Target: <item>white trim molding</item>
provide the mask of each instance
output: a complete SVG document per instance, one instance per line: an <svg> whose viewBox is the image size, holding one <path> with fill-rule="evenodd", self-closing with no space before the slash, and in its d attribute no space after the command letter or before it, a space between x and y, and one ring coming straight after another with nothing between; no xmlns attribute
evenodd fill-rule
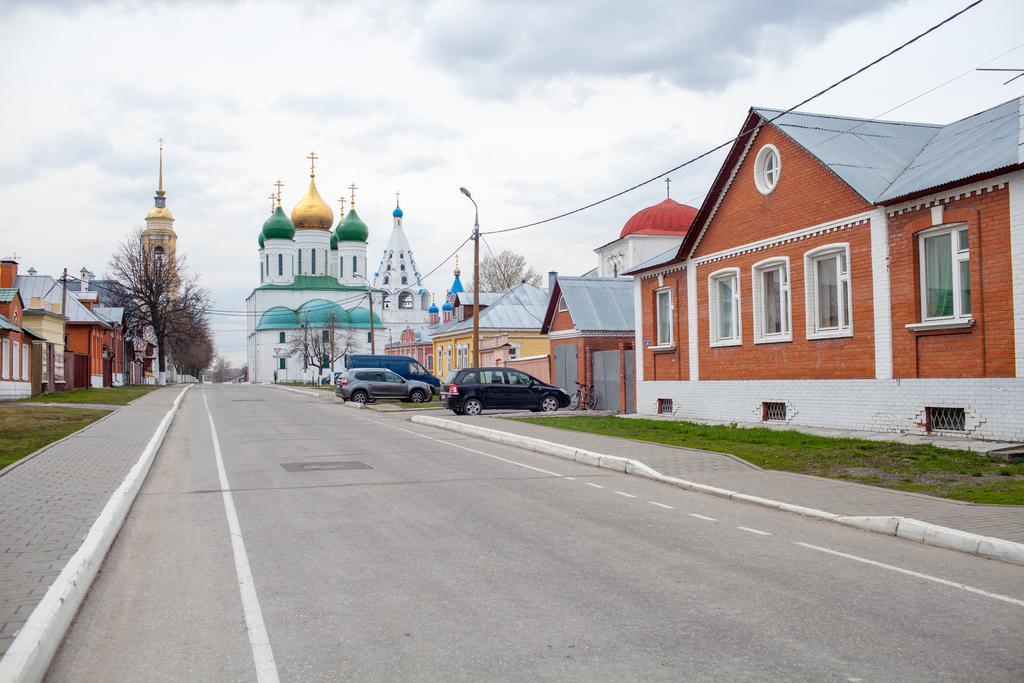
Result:
<svg viewBox="0 0 1024 683"><path fill-rule="evenodd" d="M696 269L691 263L687 261L687 301L688 343L689 381L694 382L699 381L699 336L697 302L697 286Z"/></svg>
<svg viewBox="0 0 1024 683"><path fill-rule="evenodd" d="M739 268L731 267L717 270L709 274L707 278L708 296L708 312L709 346L714 347L737 346L742 345L742 320L741 273ZM733 299L734 337L720 339L718 335L718 313L717 306L718 302L717 281L731 276L734 282Z"/></svg>
<svg viewBox="0 0 1024 683"><path fill-rule="evenodd" d="M975 322L973 318L966 318L947 320L931 320L923 322L907 324L905 327L914 331L946 330L951 329L960 329L972 327Z"/></svg>
<svg viewBox="0 0 1024 683"><path fill-rule="evenodd" d="M1013 175L1009 182L1010 246L1014 340L1016 377L1024 377L1024 170ZM1022 119L1021 139L1024 144L1024 119ZM1024 158L1024 146L1021 146L1021 154Z"/></svg>
<svg viewBox="0 0 1024 683"><path fill-rule="evenodd" d="M761 260L751 266L752 298L752 306L755 344L766 344L792 341L792 332L791 277L790 260L788 256L779 256ZM781 270L783 277L779 284L780 324L780 333L765 333L763 329L765 318L763 293L764 287L764 277L766 273L775 270Z"/></svg>
<svg viewBox="0 0 1024 683"><path fill-rule="evenodd" d="M813 340L853 337L853 312L852 308L853 288L852 267L849 242L824 245L808 251L804 253L804 279L806 334L806 339ZM818 329L818 277L817 262L832 256L844 256L846 264L845 275L846 293L843 297L843 273L840 259L836 276L837 302L837 327ZM845 312L846 324L842 324Z"/></svg>
<svg viewBox="0 0 1024 683"><path fill-rule="evenodd" d="M888 218L884 208L878 208L871 212L870 223L871 265L874 338L875 374L876 379L891 379L893 375L893 348L891 294ZM851 328L853 324L853 313L851 309ZM853 283L851 275L851 300Z"/></svg>

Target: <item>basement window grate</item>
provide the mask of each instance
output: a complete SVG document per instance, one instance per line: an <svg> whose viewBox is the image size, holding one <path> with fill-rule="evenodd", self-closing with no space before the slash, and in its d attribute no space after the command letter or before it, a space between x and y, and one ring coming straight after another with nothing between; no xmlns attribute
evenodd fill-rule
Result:
<svg viewBox="0 0 1024 683"><path fill-rule="evenodd" d="M786 404L783 402L762 402L762 421L786 421Z"/></svg>
<svg viewBox="0 0 1024 683"><path fill-rule="evenodd" d="M673 400L665 398L658 398L657 401L657 410L658 414L673 414Z"/></svg>
<svg viewBox="0 0 1024 683"><path fill-rule="evenodd" d="M928 431L945 431L966 432L966 427L965 411L963 408L945 407L925 407L926 419Z"/></svg>

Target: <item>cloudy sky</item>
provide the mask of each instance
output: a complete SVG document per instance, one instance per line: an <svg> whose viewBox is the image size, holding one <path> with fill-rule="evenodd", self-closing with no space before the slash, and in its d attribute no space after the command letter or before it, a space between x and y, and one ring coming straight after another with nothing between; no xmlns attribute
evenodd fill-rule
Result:
<svg viewBox="0 0 1024 683"><path fill-rule="evenodd" d="M358 184L358 210L371 229L369 260L377 262L389 236L395 191L400 189L408 234L422 272L432 270L470 233L473 208L457 189L465 184L480 202L482 230L508 227L560 213L644 180L736 134L749 105L786 108L966 5L968 0L779 0L775 2L647 0L368 2L0 2L0 132L0 252L18 252L23 269L106 272L114 245L143 221L156 184L157 138L166 137L166 183L180 246L222 310L239 310L258 279L257 238L274 180L281 178L288 209L304 193L310 149L321 157L317 186L334 208L350 182ZM946 123L1022 94L1024 78L1005 86L1006 75L973 71L978 65L1024 67L1024 4L1017 0L990 0L881 65L805 107L807 111ZM660 182L563 221L487 239L491 248L521 251L538 270L577 274L597 265L592 249L612 239L632 213L665 197ZM719 154L672 175L672 197L698 205L722 158ZM244 357L244 318L217 316L218 348L238 364ZM426 284L441 296L451 278L448 262Z"/></svg>

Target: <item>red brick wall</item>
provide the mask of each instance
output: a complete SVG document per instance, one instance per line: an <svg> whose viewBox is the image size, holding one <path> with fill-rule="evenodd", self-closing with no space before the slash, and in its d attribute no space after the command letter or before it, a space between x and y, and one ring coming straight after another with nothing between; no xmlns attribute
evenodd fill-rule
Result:
<svg viewBox="0 0 1024 683"><path fill-rule="evenodd" d="M806 151L773 126L768 125L759 132L697 248L694 256L700 256L870 210L872 206ZM755 186L753 171L756 155L762 146L771 143L778 148L781 160L781 173L775 190L768 195L762 195Z"/></svg>
<svg viewBox="0 0 1024 683"><path fill-rule="evenodd" d="M906 328L907 324L921 322L920 267L917 233L932 226L931 210L927 207L889 218L889 239L894 358L894 376L900 378L965 377L1012 377L1015 373L1012 282L1010 240L1009 189L1005 188L948 203L944 209L943 223L963 222L968 226L969 238L973 328L916 333Z"/></svg>
<svg viewBox="0 0 1024 683"><path fill-rule="evenodd" d="M861 225L699 266L697 270L697 289L699 372L701 380L770 379L849 379L874 377L874 317L869 224ZM813 249L832 243L848 243L850 247L850 275L853 337L807 340L804 254ZM752 264L778 256L788 256L790 260L790 284L792 323L792 341L764 344L754 344L753 293ZM708 275L718 269L739 267L742 346L711 347L708 314Z"/></svg>
<svg viewBox="0 0 1024 683"><path fill-rule="evenodd" d="M655 303L655 290L659 289L658 278L641 280L641 284L643 377L637 379L650 380L689 380L688 332L686 306L687 296L685 271L678 271L664 275L664 287L671 287L675 313L674 330L675 348L667 351L652 351L649 347L657 342L654 311Z"/></svg>
<svg viewBox="0 0 1024 683"><path fill-rule="evenodd" d="M556 311L551 322L550 331L561 331L574 329L574 324L568 311Z"/></svg>

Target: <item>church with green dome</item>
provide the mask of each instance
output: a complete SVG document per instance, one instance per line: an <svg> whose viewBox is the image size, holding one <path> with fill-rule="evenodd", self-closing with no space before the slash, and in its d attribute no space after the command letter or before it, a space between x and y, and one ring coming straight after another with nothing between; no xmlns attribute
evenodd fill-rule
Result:
<svg viewBox="0 0 1024 683"><path fill-rule="evenodd" d="M402 287L389 286L390 278L382 286L380 272L368 273L367 254L370 229L356 212L355 185L350 186L349 210L346 215L343 199L337 225L331 207L323 200L316 187L316 154L310 153L309 184L305 194L288 215L282 207L281 181L276 182L276 192L270 196L271 210L258 234L259 282L247 298L247 358L251 382L308 380L345 368L345 356L368 353L384 354L386 345L408 327L428 327L430 295L419 283L419 272L401 279ZM306 356L301 347L321 349L322 344L299 344L296 339L307 338L319 334L336 357L321 370ZM413 257L402 233L402 259ZM401 209L395 209L396 229L401 232ZM389 246L395 246L394 230Z"/></svg>

